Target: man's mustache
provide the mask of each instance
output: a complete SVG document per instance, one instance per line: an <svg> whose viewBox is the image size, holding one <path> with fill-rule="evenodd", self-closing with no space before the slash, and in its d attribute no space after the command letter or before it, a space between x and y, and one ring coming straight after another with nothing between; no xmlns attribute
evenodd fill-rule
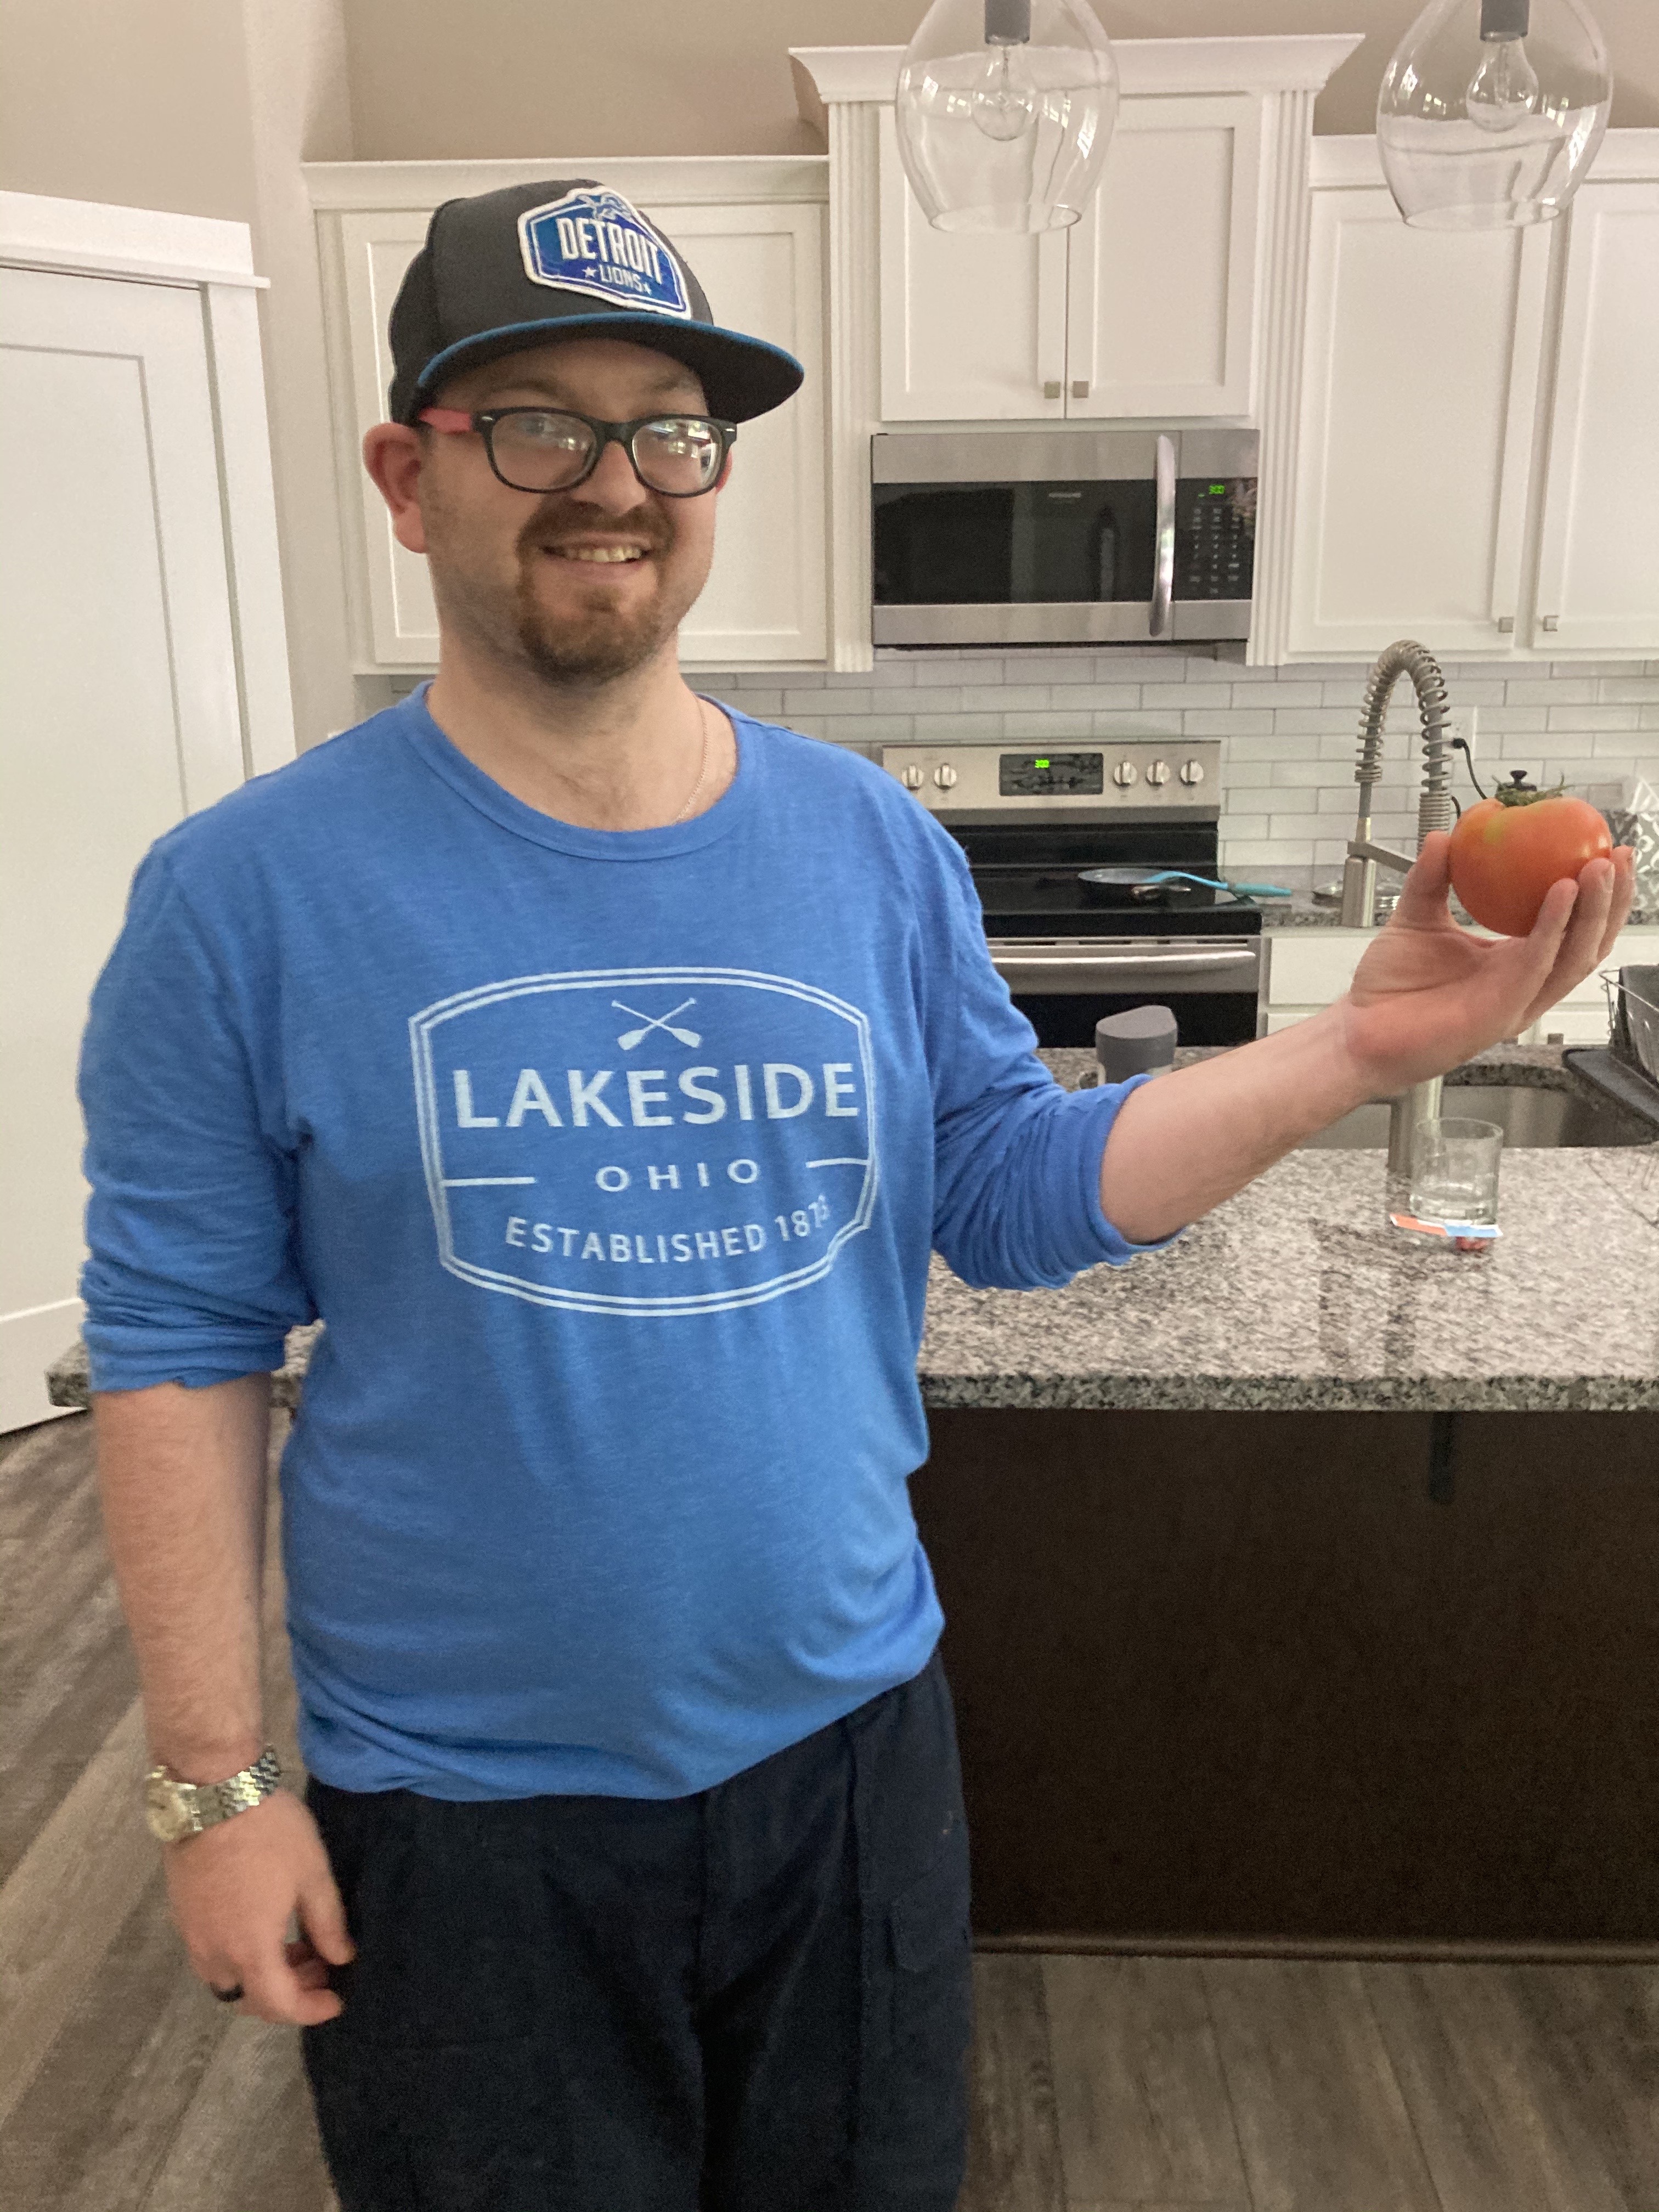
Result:
<svg viewBox="0 0 1659 2212"><path fill-rule="evenodd" d="M625 536L641 543L650 553L664 551L673 543L673 529L661 511L645 506L620 519L593 505L562 495L537 509L520 533L518 548L522 556L538 550L559 550L565 544L574 544L596 535Z"/></svg>

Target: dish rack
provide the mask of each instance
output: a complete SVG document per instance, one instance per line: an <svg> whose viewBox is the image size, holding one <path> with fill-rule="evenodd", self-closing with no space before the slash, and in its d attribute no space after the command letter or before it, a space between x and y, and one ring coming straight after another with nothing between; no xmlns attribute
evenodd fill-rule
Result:
<svg viewBox="0 0 1659 2212"><path fill-rule="evenodd" d="M1659 1086L1659 965L1620 966L1615 975L1604 973L1601 979L1608 998L1611 1051L1656 1086Z"/></svg>

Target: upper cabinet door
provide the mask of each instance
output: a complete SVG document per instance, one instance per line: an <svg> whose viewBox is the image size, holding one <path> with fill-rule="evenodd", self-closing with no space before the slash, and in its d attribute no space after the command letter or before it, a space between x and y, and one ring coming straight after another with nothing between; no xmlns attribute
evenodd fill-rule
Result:
<svg viewBox="0 0 1659 2212"><path fill-rule="evenodd" d="M681 661L689 667L820 659L826 651L824 471L823 410L823 207L811 204L641 205L685 249L721 323L793 352L808 371L803 390L782 407L740 428L729 486L720 493L714 560L707 586L681 629ZM362 469L357 449L365 430L385 419L391 364L386 333L392 301L428 227L426 211L340 212L331 239L331 372L337 393L350 397L340 408L340 465L348 489L343 507L359 521L361 558L348 564L354 580L354 621L366 670L429 670L436 665L439 632L426 560L397 544L384 503Z"/></svg>
<svg viewBox="0 0 1659 2212"><path fill-rule="evenodd" d="M682 664L723 668L748 662L815 660L824 656L827 635L825 486L823 358L823 209L814 204L740 206L685 205L646 211L686 251L721 325L766 340L794 355L807 368L805 385L785 405L740 426L729 484L720 493L715 552L708 582L680 628Z"/></svg>
<svg viewBox="0 0 1659 2212"><path fill-rule="evenodd" d="M1287 648L1314 658L1371 657L1394 639L1408 635L1440 654L1509 652L1513 642L1550 253L1547 228L1462 234L1408 228L1384 186L1316 189L1313 202Z"/></svg>
<svg viewBox="0 0 1659 2212"><path fill-rule="evenodd" d="M1261 101L1243 94L1123 100L1099 191L1067 236L1069 247L1067 411L1071 416L1248 416L1251 409L1251 359L1261 135Z"/></svg>
<svg viewBox="0 0 1659 2212"><path fill-rule="evenodd" d="M916 203L900 162L892 108L884 106L879 116L881 411L886 421L1056 419L1065 413L1066 234L1022 236L945 233L931 228Z"/></svg>
<svg viewBox="0 0 1659 2212"><path fill-rule="evenodd" d="M359 446L368 428L386 420L392 365L386 334L390 310L407 268L425 236L428 215L407 211L347 213L338 217L337 283L343 295L343 315L330 318L331 373L337 392L349 392L349 413L339 407L343 516L357 519L363 557L348 562L348 579L353 588L355 628L367 668L431 669L437 659L437 623L425 557L406 551L394 538L387 507L362 466Z"/></svg>
<svg viewBox="0 0 1659 2212"><path fill-rule="evenodd" d="M1533 642L1537 647L1659 653L1659 507L1652 490L1659 477L1659 179L1597 181L1593 178L1582 188L1568 216L1567 259Z"/></svg>

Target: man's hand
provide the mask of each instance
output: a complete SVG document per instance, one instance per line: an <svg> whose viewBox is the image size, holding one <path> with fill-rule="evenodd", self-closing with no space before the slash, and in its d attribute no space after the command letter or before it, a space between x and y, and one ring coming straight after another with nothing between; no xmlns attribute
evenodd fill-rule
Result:
<svg viewBox="0 0 1659 2212"><path fill-rule="evenodd" d="M1362 958L1349 992L1334 1004L1276 1034L1161 1077L1131 1093L1114 1121L1101 1164L1100 1198L1104 1214L1130 1242L1150 1243L1171 1234L1237 1191L1304 1139L1367 1098L1387 1096L1451 1069L1484 1048L1524 1030L1606 958L1632 903L1632 856L1628 848L1552 886L1531 935L1523 939L1486 939L1453 923L1447 906L1448 836L1433 833L1407 879L1397 909Z"/></svg>
<svg viewBox="0 0 1659 2212"><path fill-rule="evenodd" d="M344 2002L328 1985L328 1962L343 1966L356 1955L343 1908L320 1832L308 1808L292 1793L280 1787L256 1806L162 1849L171 1910L196 1974L212 1988L241 1984L246 1994L234 2009L276 2024L316 2026L340 2015ZM284 1943L283 1936L291 1915L297 1915L301 1939Z"/></svg>
<svg viewBox="0 0 1659 2212"><path fill-rule="evenodd" d="M1405 882L1395 911L1359 963L1342 1006L1346 1046L1376 1095L1389 1095L1451 1069L1491 1045L1522 1032L1606 960L1629 913L1633 896L1632 854L1626 847L1551 887L1530 935L1523 939L1485 939L1452 921L1448 905L1449 838L1431 832Z"/></svg>

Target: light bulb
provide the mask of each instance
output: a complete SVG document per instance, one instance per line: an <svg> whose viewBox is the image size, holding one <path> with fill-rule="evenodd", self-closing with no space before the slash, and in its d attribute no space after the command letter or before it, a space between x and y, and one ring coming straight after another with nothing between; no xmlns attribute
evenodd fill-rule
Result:
<svg viewBox="0 0 1659 2212"><path fill-rule="evenodd" d="M1001 143L1018 138L1033 125L1036 95L1023 58L1017 62L1010 46L1000 43L991 47L984 70L971 98L970 112L975 125L987 137Z"/></svg>
<svg viewBox="0 0 1659 2212"><path fill-rule="evenodd" d="M1466 111L1470 119L1488 133L1498 134L1512 130L1535 110L1540 96L1540 82L1528 58L1522 40L1517 37L1496 40L1472 76L1466 91Z"/></svg>

